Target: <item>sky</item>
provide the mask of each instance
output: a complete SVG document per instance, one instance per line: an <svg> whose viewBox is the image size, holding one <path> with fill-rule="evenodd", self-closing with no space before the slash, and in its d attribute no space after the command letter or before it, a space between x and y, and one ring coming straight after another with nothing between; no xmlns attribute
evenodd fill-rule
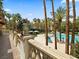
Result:
<svg viewBox="0 0 79 59"><path fill-rule="evenodd" d="M23 18L29 18L27 19L32 20L34 18L39 18L43 19L44 17L44 11L43 4L43 0L5 0L3 1L4 9L4 10L10 13L20 13ZM51 6L52 8L51 1L50 0L46 0L47 16L48 17L52 17L50 11L51 13L52 9ZM66 0L54 0L54 4L55 10L56 12L56 9L60 6L65 6L66 2ZM79 4L79 0L76 0L76 15L79 16L79 6L78 8ZM70 12L71 16L73 14L72 11L72 0L70 0L70 7L71 7Z"/></svg>

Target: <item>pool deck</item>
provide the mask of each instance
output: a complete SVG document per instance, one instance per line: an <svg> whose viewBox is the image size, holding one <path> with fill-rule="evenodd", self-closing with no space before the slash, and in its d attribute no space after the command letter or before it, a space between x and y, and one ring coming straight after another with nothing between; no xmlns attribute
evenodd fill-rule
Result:
<svg viewBox="0 0 79 59"><path fill-rule="evenodd" d="M36 38L35 36L35 40L44 45L45 45L45 34L40 34L39 36L38 34ZM57 51L58 51L65 54L65 43L63 43L57 42ZM52 35L51 40L53 40L53 42L52 43L48 43L48 46L54 49L55 49L55 48L54 35L53 37ZM70 46L69 45L69 47L70 47ZM69 48L69 50L70 50L70 49Z"/></svg>

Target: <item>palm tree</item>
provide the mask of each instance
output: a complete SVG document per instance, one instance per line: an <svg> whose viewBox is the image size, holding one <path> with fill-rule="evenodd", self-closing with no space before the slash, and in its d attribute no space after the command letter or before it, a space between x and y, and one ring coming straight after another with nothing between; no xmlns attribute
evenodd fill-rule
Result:
<svg viewBox="0 0 79 59"><path fill-rule="evenodd" d="M66 0L66 44L65 48L66 50L65 49L66 54L69 54L69 0Z"/></svg>
<svg viewBox="0 0 79 59"><path fill-rule="evenodd" d="M0 10L4 9L3 8L3 0L0 0Z"/></svg>
<svg viewBox="0 0 79 59"><path fill-rule="evenodd" d="M40 19L38 17L37 21L38 25L38 30L40 30Z"/></svg>
<svg viewBox="0 0 79 59"><path fill-rule="evenodd" d="M5 16L7 17L9 21L8 20L9 30L10 28L10 20L12 15L9 13L5 12Z"/></svg>
<svg viewBox="0 0 79 59"><path fill-rule="evenodd" d="M13 36L13 40L14 38L14 31L17 30L19 32L17 28L17 22L21 21L22 19L20 14L18 13L12 15L12 19L11 22L12 20L12 24Z"/></svg>
<svg viewBox="0 0 79 59"><path fill-rule="evenodd" d="M23 21L23 30L24 34L28 34L30 29L31 29L31 25L30 21L26 18L21 20Z"/></svg>
<svg viewBox="0 0 79 59"><path fill-rule="evenodd" d="M6 16L9 20L10 22L11 14L9 13L5 13Z"/></svg>
<svg viewBox="0 0 79 59"><path fill-rule="evenodd" d="M48 20L48 29L49 31L53 29L51 29L52 23L52 18L47 18Z"/></svg>
<svg viewBox="0 0 79 59"><path fill-rule="evenodd" d="M52 14L54 22L55 25L55 19L54 8L54 0L50 0L52 1ZM56 33L56 27L55 29L55 49L57 49L57 44Z"/></svg>
<svg viewBox="0 0 79 59"><path fill-rule="evenodd" d="M45 32L45 21L43 19L40 24L41 30L41 32Z"/></svg>
<svg viewBox="0 0 79 59"><path fill-rule="evenodd" d="M16 29L17 22L21 21L22 19L21 15L18 13L12 15L13 26L13 30Z"/></svg>
<svg viewBox="0 0 79 59"><path fill-rule="evenodd" d="M56 12L56 19L58 20L60 27L59 25L60 37L60 43L61 41L61 24L63 17L64 19L65 13L65 8L61 7L59 7Z"/></svg>
<svg viewBox="0 0 79 59"><path fill-rule="evenodd" d="M37 19L35 17L33 20L33 29L36 29L37 27L37 23L36 25Z"/></svg>
<svg viewBox="0 0 79 59"><path fill-rule="evenodd" d="M33 29L38 29L38 21L35 17L33 20Z"/></svg>
<svg viewBox="0 0 79 59"><path fill-rule="evenodd" d="M22 18L20 14L18 13L14 14L13 13L13 17L16 18L14 19L18 21L22 20Z"/></svg>
<svg viewBox="0 0 79 59"><path fill-rule="evenodd" d="M38 18L39 19L34 18L33 20L34 24L33 22L34 26L34 29L40 29L40 19Z"/></svg>
<svg viewBox="0 0 79 59"><path fill-rule="evenodd" d="M46 45L48 45L48 28L47 21L47 17L46 6L46 0L43 0L44 7L44 11L45 19L45 26L46 38Z"/></svg>
<svg viewBox="0 0 79 59"><path fill-rule="evenodd" d="M74 53L74 42L75 37L74 33L75 35L74 31L75 33L76 21L76 15L75 4L75 0L72 0L73 10L73 24L72 31L72 35L71 46L71 50L70 54L73 55Z"/></svg>

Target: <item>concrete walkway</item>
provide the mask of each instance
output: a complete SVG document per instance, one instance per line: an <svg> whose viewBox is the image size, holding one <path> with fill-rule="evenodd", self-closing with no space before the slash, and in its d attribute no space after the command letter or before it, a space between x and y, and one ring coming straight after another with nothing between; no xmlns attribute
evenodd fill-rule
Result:
<svg viewBox="0 0 79 59"><path fill-rule="evenodd" d="M18 51L14 46L13 41L9 39L9 34L7 33L3 33L3 36L0 37L0 59L19 59L18 53L19 55Z"/></svg>
<svg viewBox="0 0 79 59"><path fill-rule="evenodd" d="M13 57L12 53L8 53L8 49L11 49L10 41L9 40L8 33L4 33L3 36L0 37L0 59L13 59Z"/></svg>

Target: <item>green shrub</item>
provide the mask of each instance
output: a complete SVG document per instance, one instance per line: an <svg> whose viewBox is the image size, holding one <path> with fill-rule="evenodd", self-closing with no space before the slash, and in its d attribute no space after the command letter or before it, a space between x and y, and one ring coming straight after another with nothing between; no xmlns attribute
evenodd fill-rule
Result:
<svg viewBox="0 0 79 59"><path fill-rule="evenodd" d="M77 40L77 43L75 45L75 51L74 56L78 58L79 59L79 42Z"/></svg>
<svg viewBox="0 0 79 59"><path fill-rule="evenodd" d="M24 34L22 33L23 31L23 22L21 21L19 21L17 25L17 29L19 33Z"/></svg>

